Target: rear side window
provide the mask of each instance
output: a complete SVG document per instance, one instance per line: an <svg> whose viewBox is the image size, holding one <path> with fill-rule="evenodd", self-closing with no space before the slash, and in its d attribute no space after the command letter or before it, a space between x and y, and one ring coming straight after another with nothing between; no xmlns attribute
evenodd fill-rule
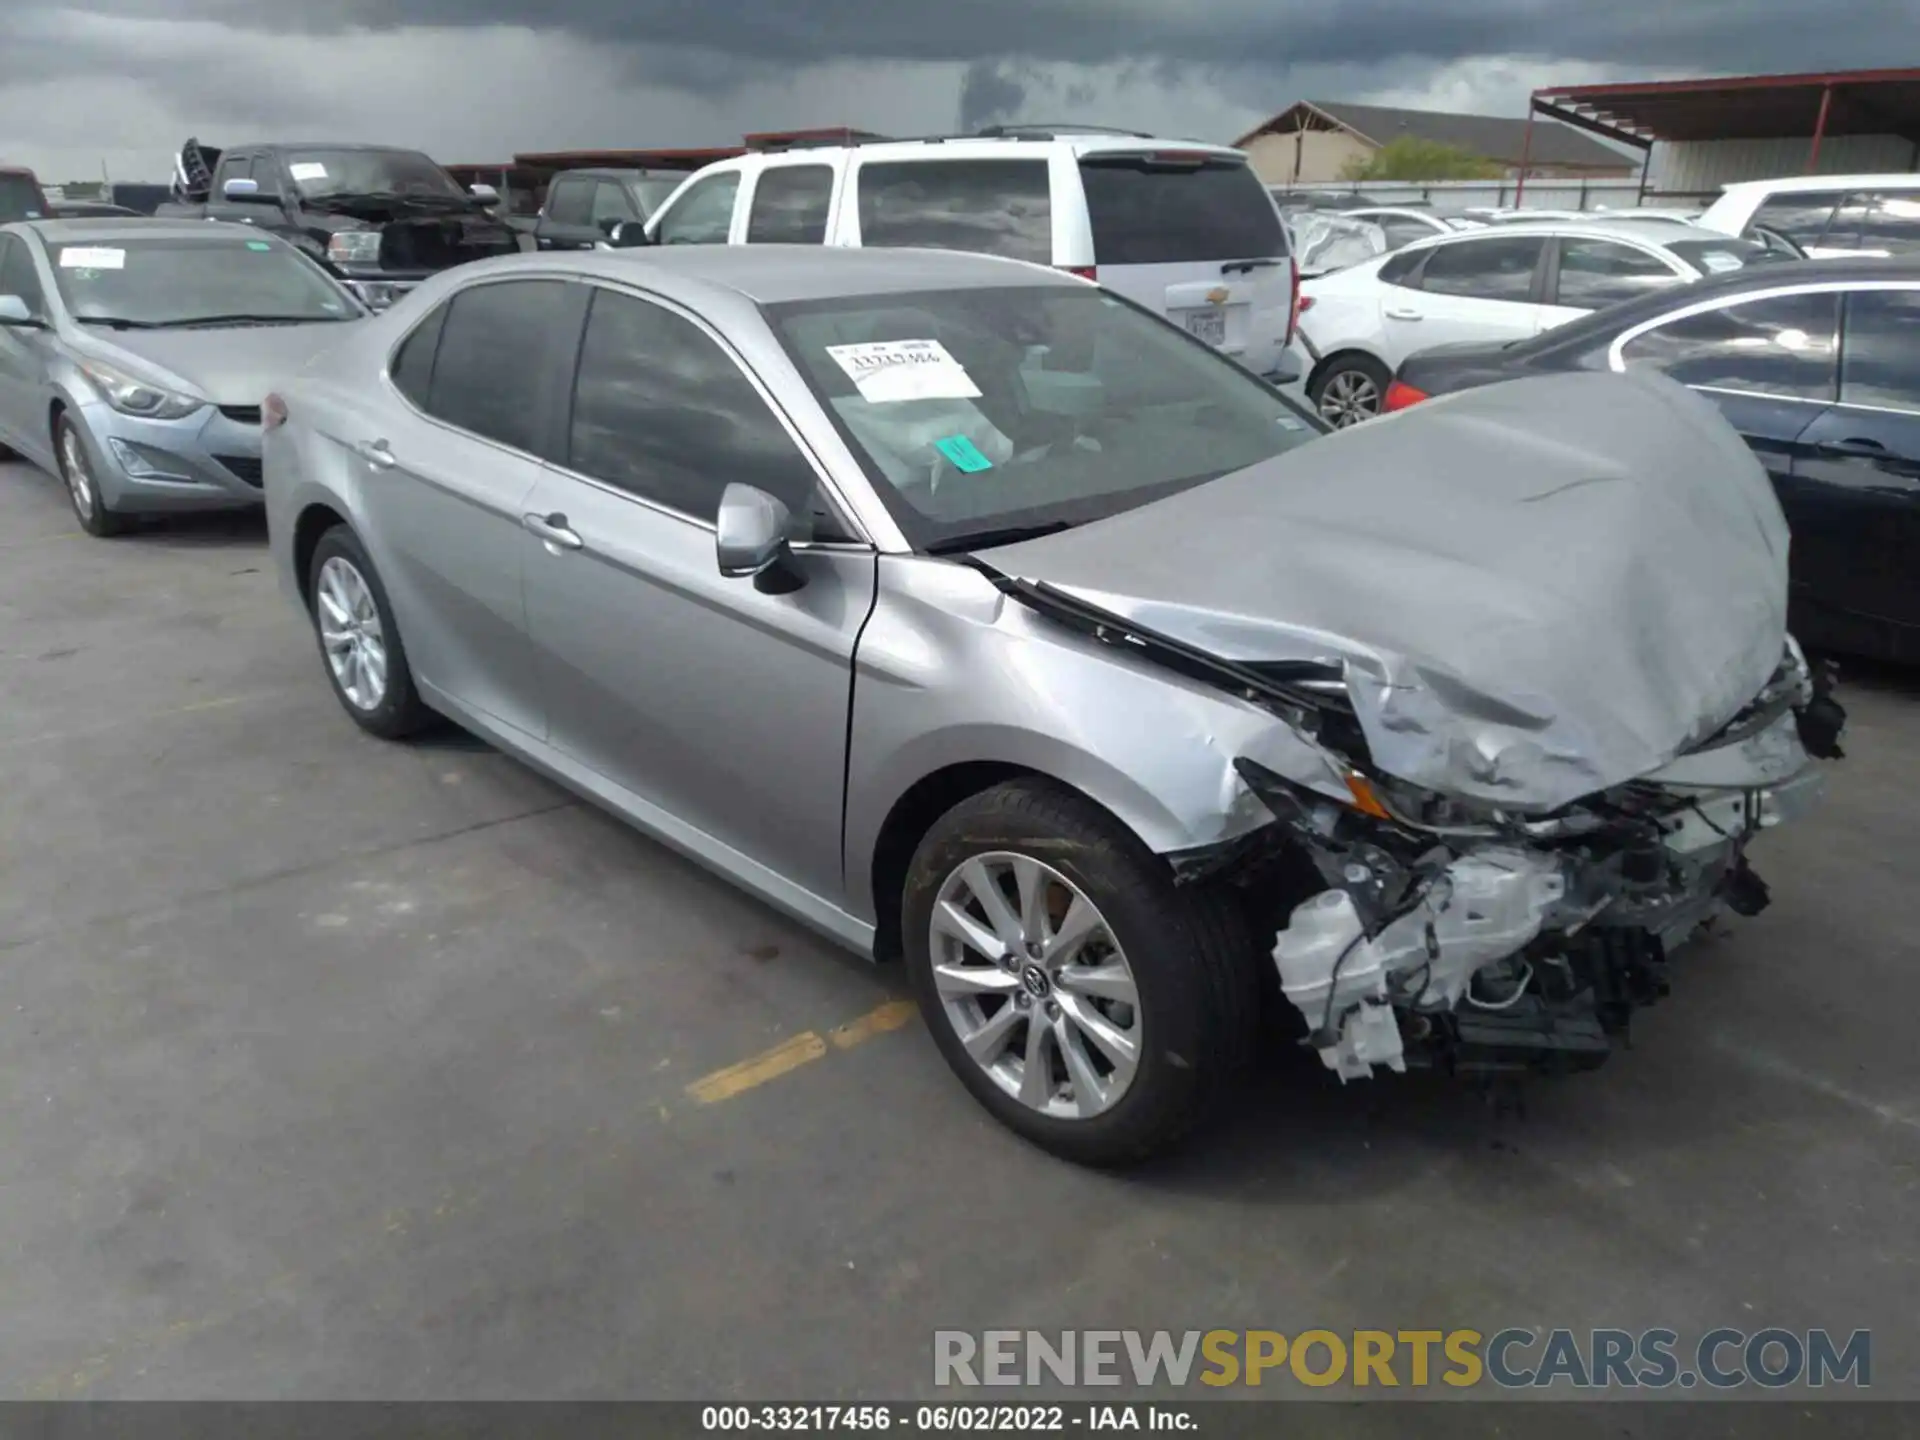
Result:
<svg viewBox="0 0 1920 1440"><path fill-rule="evenodd" d="M1421 287L1425 292L1476 299L1523 302L1532 300L1535 272L1546 242L1540 237L1495 237L1456 241L1431 250L1421 278Z"/></svg>
<svg viewBox="0 0 1920 1440"><path fill-rule="evenodd" d="M1848 295L1840 398L1843 403L1920 413L1920 290L1866 290Z"/></svg>
<svg viewBox="0 0 1920 1440"><path fill-rule="evenodd" d="M1757 209L1750 228L1759 227L1784 236L1804 248L1821 242L1841 196L1838 192L1803 192L1770 196Z"/></svg>
<svg viewBox="0 0 1920 1440"><path fill-rule="evenodd" d="M443 303L411 332L396 351L390 364L389 373L393 384L408 400L421 409L428 409L432 373L438 346L448 309Z"/></svg>
<svg viewBox="0 0 1920 1440"><path fill-rule="evenodd" d="M1052 263L1052 220L1049 169L1045 160L928 161L872 162L858 171L858 213L863 246L909 246L973 251L1044 264Z"/></svg>
<svg viewBox="0 0 1920 1440"><path fill-rule="evenodd" d="M1855 250L1864 255L1903 256L1920 253L1920 189L1912 192L1849 196L1836 217L1825 246Z"/></svg>
<svg viewBox="0 0 1920 1440"><path fill-rule="evenodd" d="M764 170L756 183L749 213L747 237L748 243L824 244L835 172L829 165L783 165Z"/></svg>
<svg viewBox="0 0 1920 1440"><path fill-rule="evenodd" d="M573 470L707 523L715 520L722 491L732 481L756 486L782 499L796 516L815 507L815 473L753 385L717 343L692 322L653 303L602 289L595 294L581 348L572 411L568 464Z"/></svg>
<svg viewBox="0 0 1920 1440"><path fill-rule="evenodd" d="M1284 256L1288 253L1287 236L1271 197L1249 166L1241 161L1160 160L1151 156L1101 157L1082 159L1080 166L1097 266L1223 261Z"/></svg>
<svg viewBox="0 0 1920 1440"><path fill-rule="evenodd" d="M1812 400L1831 400L1835 394L1838 297L1832 292L1771 297L1728 306L1673 320L1627 342L1621 356L1628 365L1652 365L1684 384Z"/></svg>
<svg viewBox="0 0 1920 1440"><path fill-rule="evenodd" d="M1600 239L1567 237L1560 240L1557 304L1592 310L1647 294L1652 290L1678 283L1681 277L1657 257L1616 242Z"/></svg>
<svg viewBox="0 0 1920 1440"><path fill-rule="evenodd" d="M1381 282L1411 287L1410 279L1431 252L1425 248L1411 252L1395 254L1383 264L1377 274Z"/></svg>
<svg viewBox="0 0 1920 1440"><path fill-rule="evenodd" d="M45 216L46 202L33 175L17 172L0 172L0 224Z"/></svg>
<svg viewBox="0 0 1920 1440"><path fill-rule="evenodd" d="M551 376L567 367L566 345L577 337L578 310L569 300L566 282L540 280L486 283L463 290L448 302L430 384L428 412L452 426L534 455L542 452Z"/></svg>
<svg viewBox="0 0 1920 1440"><path fill-rule="evenodd" d="M1385 235L1390 249L1398 249L1419 240L1438 234L1434 227L1423 222L1404 217L1364 217L1380 227Z"/></svg>

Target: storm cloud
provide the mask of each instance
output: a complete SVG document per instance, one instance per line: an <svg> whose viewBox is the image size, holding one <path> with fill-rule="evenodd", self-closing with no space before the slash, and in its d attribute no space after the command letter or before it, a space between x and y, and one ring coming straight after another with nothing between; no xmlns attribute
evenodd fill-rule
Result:
<svg viewBox="0 0 1920 1440"><path fill-rule="evenodd" d="M901 134L1017 119L1119 123L1223 140L1299 98L1345 98L1517 114L1536 84L1877 65L1911 35L1913 0L1851 0L1843 17L1804 0L1615 0L1461 0L1427 7L1386 0L974 0L876 6L868 0L292 0L84 0L62 5L0 1L0 157L58 169L80 155L161 172L176 131L211 137L303 133L421 145L448 159L484 159L538 147L725 144L746 131L842 123Z"/></svg>

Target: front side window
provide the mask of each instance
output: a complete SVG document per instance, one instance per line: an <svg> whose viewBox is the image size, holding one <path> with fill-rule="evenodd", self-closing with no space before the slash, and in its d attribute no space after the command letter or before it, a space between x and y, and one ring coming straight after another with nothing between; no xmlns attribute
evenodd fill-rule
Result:
<svg viewBox="0 0 1920 1440"><path fill-rule="evenodd" d="M724 244L728 241L740 179L739 171L729 171L696 181L661 215L655 238L658 244Z"/></svg>
<svg viewBox="0 0 1920 1440"><path fill-rule="evenodd" d="M577 310L567 302L567 283L548 279L477 284L461 291L447 303L426 409L447 424L533 455L542 452L550 376L562 371L567 362L566 343L577 335Z"/></svg>
<svg viewBox="0 0 1920 1440"><path fill-rule="evenodd" d="M132 226L100 241L50 245L49 259L63 304L77 321L130 328L178 328L261 321L305 322L350 320L363 312L327 274L300 253L276 239L240 236L146 237Z"/></svg>
<svg viewBox="0 0 1920 1440"><path fill-rule="evenodd" d="M721 347L693 322L656 304L611 290L595 292L581 349L575 385L567 465L575 471L693 518L712 523L727 483L751 484L781 499L797 517L817 509L816 474L754 386Z"/></svg>
<svg viewBox="0 0 1920 1440"><path fill-rule="evenodd" d="M1688 385L1814 400L1831 400L1835 392L1838 300L1832 291L1772 297L1730 305L1669 321L1627 342L1620 353L1626 365L1652 365Z"/></svg>
<svg viewBox="0 0 1920 1440"><path fill-rule="evenodd" d="M1592 310L1624 301L1679 282L1681 277L1656 256L1616 242L1600 239L1567 237L1560 240L1558 305Z"/></svg>
<svg viewBox="0 0 1920 1440"><path fill-rule="evenodd" d="M749 213L747 239L750 243L824 244L826 238L835 171L829 166L810 164L773 167L763 170L756 183Z"/></svg>
<svg viewBox="0 0 1920 1440"><path fill-rule="evenodd" d="M226 181L233 179L242 179L253 178L253 157L249 154L225 155L220 162L213 195L219 196Z"/></svg>
<svg viewBox="0 0 1920 1440"><path fill-rule="evenodd" d="M1920 290L1860 290L1847 296L1840 398L1842 403L1920 413Z"/></svg>
<svg viewBox="0 0 1920 1440"><path fill-rule="evenodd" d="M35 268L28 242L16 236L0 236L0 295L16 296L24 303L30 315L44 318L45 309L43 290Z"/></svg>
<svg viewBox="0 0 1920 1440"><path fill-rule="evenodd" d="M940 248L991 254L1043 264L1053 261L1050 174L1046 160L1010 160L902 161L867 163L858 170L858 211L862 245Z"/></svg>
<svg viewBox="0 0 1920 1440"><path fill-rule="evenodd" d="M401 150L296 150L283 152L286 174L303 196L311 199L360 197L455 200L467 205L471 197L445 170L423 153Z"/></svg>
<svg viewBox="0 0 1920 1440"><path fill-rule="evenodd" d="M1151 152L1139 155L1097 155L1081 159L1080 168L1097 266L1223 261L1288 255L1287 237L1274 202L1249 165L1243 160Z"/></svg>
<svg viewBox="0 0 1920 1440"><path fill-rule="evenodd" d="M1449 243L1432 250L1422 273L1420 288L1426 292L1472 299L1524 302L1532 300L1535 272L1546 242L1540 237L1506 237L1473 238Z"/></svg>
<svg viewBox="0 0 1920 1440"><path fill-rule="evenodd" d="M46 213L46 201L35 178L30 174L18 171L0 171L0 224L43 217Z"/></svg>
<svg viewBox="0 0 1920 1440"><path fill-rule="evenodd" d="M1821 244L1841 196L1838 192L1828 191L1773 195L1758 206L1749 229L1761 228L1786 237L1803 249Z"/></svg>
<svg viewBox="0 0 1920 1440"><path fill-rule="evenodd" d="M1243 368L1132 305L1098 289L1045 285L838 298L765 307L776 333L912 543L929 551L964 547L1011 528L1066 526L1111 515L1262 462L1316 437L1319 428Z"/></svg>
<svg viewBox="0 0 1920 1440"><path fill-rule="evenodd" d="M592 223L602 226L639 218L623 186L613 181L601 181L595 186L590 214Z"/></svg>
<svg viewBox="0 0 1920 1440"><path fill-rule="evenodd" d="M548 217L553 223L572 226L584 226L590 223L594 184L591 180L580 177L562 177L554 181L547 208Z"/></svg>

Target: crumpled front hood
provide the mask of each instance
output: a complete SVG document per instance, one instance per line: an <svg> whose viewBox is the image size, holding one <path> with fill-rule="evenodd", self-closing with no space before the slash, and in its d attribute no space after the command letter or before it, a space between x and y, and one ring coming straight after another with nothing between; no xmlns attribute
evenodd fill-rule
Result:
<svg viewBox="0 0 1920 1440"><path fill-rule="evenodd" d="M1548 810L1655 770L1718 729L1764 686L1781 661L1785 642L1787 528L1762 467L1710 403L1657 374L1549 376L1469 391L1327 437L1263 464L1099 523L982 554L1002 574L1048 584L1159 633L1230 660L1326 659L1342 663L1376 769L1428 788L1526 810Z"/></svg>
<svg viewBox="0 0 1920 1440"><path fill-rule="evenodd" d="M217 405L259 405L269 391L292 376L316 355L356 333L358 320L191 329L104 331L91 335L88 350L113 364L117 354L131 358L138 369L185 384Z"/></svg>

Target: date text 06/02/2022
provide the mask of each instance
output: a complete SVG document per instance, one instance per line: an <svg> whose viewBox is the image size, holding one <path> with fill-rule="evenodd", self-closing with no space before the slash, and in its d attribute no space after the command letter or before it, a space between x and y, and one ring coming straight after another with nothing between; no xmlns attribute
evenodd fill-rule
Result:
<svg viewBox="0 0 1920 1440"><path fill-rule="evenodd" d="M701 1407L701 1429L706 1432L783 1432L1032 1433L1120 1430L1184 1432L1200 1428L1190 1410L1159 1404L1117 1404L1109 1405L904 1403L847 1405L713 1405Z"/></svg>
<svg viewBox="0 0 1920 1440"><path fill-rule="evenodd" d="M1871 1331L1712 1328L1689 1340L1673 1329L1552 1329L1511 1327L1486 1331L1463 1329L1248 1331L936 1331L933 1348L935 1388L1133 1386L1141 1390L1273 1386L1405 1388L1495 1386L1502 1389L1639 1390L1834 1388L1868 1389L1873 1378Z"/></svg>

